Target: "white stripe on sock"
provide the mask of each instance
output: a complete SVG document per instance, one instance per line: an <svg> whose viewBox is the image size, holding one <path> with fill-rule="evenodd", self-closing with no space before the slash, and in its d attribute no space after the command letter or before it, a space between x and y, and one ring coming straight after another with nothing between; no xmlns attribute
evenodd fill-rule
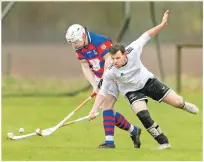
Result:
<svg viewBox="0 0 204 162"><path fill-rule="evenodd" d="M106 141L114 141L114 136L113 136L107 135L109 136L105 136Z"/></svg>
<svg viewBox="0 0 204 162"><path fill-rule="evenodd" d="M127 131L131 133L134 129L134 127L131 123L130 129Z"/></svg>

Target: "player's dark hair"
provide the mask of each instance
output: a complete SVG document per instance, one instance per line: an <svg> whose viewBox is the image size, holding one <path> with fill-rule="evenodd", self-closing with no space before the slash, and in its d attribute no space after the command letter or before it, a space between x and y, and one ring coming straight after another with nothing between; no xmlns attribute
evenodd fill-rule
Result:
<svg viewBox="0 0 204 162"><path fill-rule="evenodd" d="M116 54L119 50L120 52L121 50L122 54L124 54L126 50L125 51L125 46L124 46L120 44L114 44L110 49L109 53L112 55Z"/></svg>

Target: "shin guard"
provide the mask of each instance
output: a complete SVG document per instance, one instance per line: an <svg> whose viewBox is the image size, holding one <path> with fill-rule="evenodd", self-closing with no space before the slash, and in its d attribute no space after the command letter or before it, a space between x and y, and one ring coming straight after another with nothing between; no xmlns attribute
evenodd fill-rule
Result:
<svg viewBox="0 0 204 162"><path fill-rule="evenodd" d="M138 112L137 115L139 119L147 130L159 144L169 143L168 139L167 138L162 132L159 126L160 125L158 125L152 120L148 111L149 110L145 110Z"/></svg>

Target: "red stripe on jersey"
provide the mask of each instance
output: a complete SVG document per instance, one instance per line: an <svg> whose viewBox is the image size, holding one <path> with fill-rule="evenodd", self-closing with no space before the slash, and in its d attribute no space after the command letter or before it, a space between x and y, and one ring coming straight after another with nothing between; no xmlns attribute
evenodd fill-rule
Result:
<svg viewBox="0 0 204 162"><path fill-rule="evenodd" d="M112 46L112 42L108 40L109 41L107 41L103 43L98 47L97 48L97 49L99 53L100 54L101 54L106 50Z"/></svg>
<svg viewBox="0 0 204 162"><path fill-rule="evenodd" d="M97 78L101 79L103 75L98 75L94 74L98 77Z"/></svg>
<svg viewBox="0 0 204 162"><path fill-rule="evenodd" d="M92 45L94 44L89 43L91 44L88 44L87 48L83 47L85 48L81 48L83 49L81 50L83 54L84 53L94 49L96 48Z"/></svg>
<svg viewBox="0 0 204 162"><path fill-rule="evenodd" d="M76 57L79 59L85 59L85 57L81 54L76 52Z"/></svg>

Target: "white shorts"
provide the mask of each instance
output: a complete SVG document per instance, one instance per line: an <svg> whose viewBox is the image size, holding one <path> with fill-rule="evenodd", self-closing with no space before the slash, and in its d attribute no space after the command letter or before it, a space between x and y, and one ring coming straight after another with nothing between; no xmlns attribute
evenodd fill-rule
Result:
<svg viewBox="0 0 204 162"><path fill-rule="evenodd" d="M118 87L116 83L114 81L113 84L112 82L110 86L109 84L109 90L108 88L107 94L114 96L116 100L117 100L119 93ZM100 81L96 81L97 86L99 82Z"/></svg>

